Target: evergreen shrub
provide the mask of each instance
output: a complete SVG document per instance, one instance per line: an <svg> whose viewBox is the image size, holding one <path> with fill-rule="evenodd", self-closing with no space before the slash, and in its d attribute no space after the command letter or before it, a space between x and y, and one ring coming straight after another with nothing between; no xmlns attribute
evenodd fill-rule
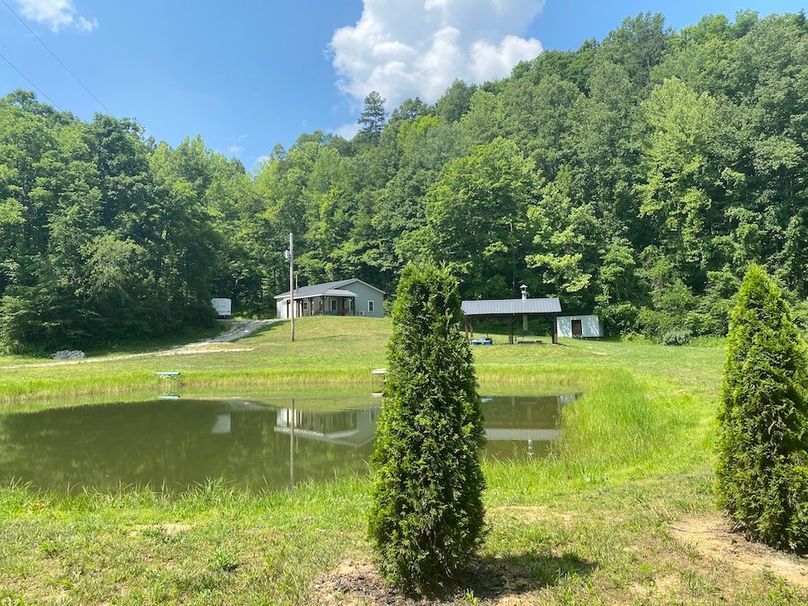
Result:
<svg viewBox="0 0 808 606"><path fill-rule="evenodd" d="M779 288L760 266L753 265L747 272L731 316L720 419L719 456L717 471L717 488L720 504L727 512L735 528L751 538L778 548L804 552L808 551L808 385L808 363L805 344L790 316L790 307Z"/></svg>
<svg viewBox="0 0 808 606"><path fill-rule="evenodd" d="M420 593L434 591L451 583L481 545L485 532L482 496L484 480L479 461L479 451L484 443L484 431L471 350L461 328L462 316L457 282L445 268L409 265L403 271L392 313L392 333L387 347L388 361L384 398L372 463L376 474L368 529L378 555L382 574L391 584Z"/></svg>

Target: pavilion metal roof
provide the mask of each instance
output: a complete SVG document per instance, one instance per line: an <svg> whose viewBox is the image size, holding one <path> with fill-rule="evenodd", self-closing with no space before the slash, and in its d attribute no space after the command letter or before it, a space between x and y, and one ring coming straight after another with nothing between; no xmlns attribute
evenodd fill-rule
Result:
<svg viewBox="0 0 808 606"><path fill-rule="evenodd" d="M484 300L470 300L462 302L462 312L468 316L508 316L526 314L556 314L561 312L561 306L558 298L535 298L523 299Z"/></svg>

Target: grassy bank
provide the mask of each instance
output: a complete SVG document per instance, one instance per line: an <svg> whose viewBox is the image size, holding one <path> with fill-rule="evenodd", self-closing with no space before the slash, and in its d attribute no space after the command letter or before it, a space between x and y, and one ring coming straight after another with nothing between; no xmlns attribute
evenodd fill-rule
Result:
<svg viewBox="0 0 808 606"><path fill-rule="evenodd" d="M474 350L484 392L525 393L573 389L585 395L565 411L565 438L548 458L527 462L485 462L489 532L477 576L468 578L469 592L484 602L570 604L802 604L808 595L771 574L735 568L728 562L707 557L673 538L669 526L687 515L715 515L711 490L712 438L723 351L721 345L675 348L616 342L566 342L561 347L495 345ZM371 559L365 537L368 479L356 477L284 492L245 494L214 483L174 497L142 490L122 490L117 494L44 495L21 486L0 488L0 603L220 604L224 603L307 604L317 597L315 579L339 567ZM57 394L63 379L65 392L126 399L159 387L150 373L159 369L183 370L183 390L201 393L242 391L347 389L369 386L368 369L384 365L385 320L314 320L300 323L300 342L290 347L283 327L235 344L247 351L158 359L110 360L68 368L38 368L32 360L2 379L5 413L60 404L31 397L30 385L44 382Z"/></svg>
<svg viewBox="0 0 808 606"><path fill-rule="evenodd" d="M389 321L365 318L308 318L298 321L298 341L290 344L288 323L280 323L252 337L230 344L215 344L179 355L122 351L90 357L78 362L55 363L43 358L0 357L0 402L100 397L118 399L159 393L163 386L154 372L167 370L183 372L180 381L174 387L190 393L225 393L248 390L319 389L326 386L370 386L370 369L385 366L384 348L389 329ZM495 335L497 346L475 348L478 374L483 387L515 389L553 386L560 388L588 384L618 368L631 368L640 375L670 377L679 373L689 374L691 387L700 378L709 379L717 370L720 349L715 347L673 349L645 344L567 341L560 347L537 345L505 346L505 336Z"/></svg>

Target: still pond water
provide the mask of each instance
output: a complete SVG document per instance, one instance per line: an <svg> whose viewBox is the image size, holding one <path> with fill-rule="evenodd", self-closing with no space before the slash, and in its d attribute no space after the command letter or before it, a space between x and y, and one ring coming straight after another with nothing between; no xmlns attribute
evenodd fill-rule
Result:
<svg viewBox="0 0 808 606"><path fill-rule="evenodd" d="M175 492L215 479L231 485L252 490L288 487L302 482L332 479L354 473L366 473L382 400L361 396L326 400L299 398L256 400L161 400L135 403L83 406L0 416L0 485L19 480L37 489L117 491L121 486L148 486ZM573 395L554 396L520 397L501 396L483 398L487 443L483 456L507 459L541 456L559 435L562 407L574 399Z"/></svg>

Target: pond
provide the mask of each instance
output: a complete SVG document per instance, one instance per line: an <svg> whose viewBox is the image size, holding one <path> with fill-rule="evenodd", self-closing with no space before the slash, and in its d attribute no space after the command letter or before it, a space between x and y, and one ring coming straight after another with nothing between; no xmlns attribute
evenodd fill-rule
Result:
<svg viewBox="0 0 808 606"><path fill-rule="evenodd" d="M304 481L321 481L367 471L382 401L378 398L343 396L339 398L271 398L264 400L166 400L81 406L0 416L0 485L19 480L37 489L115 491L132 485L177 492L213 479L248 490L289 487ZM487 442L483 456L504 459L535 457L547 453L550 443L560 435L561 409L576 396L568 395L483 397Z"/></svg>

